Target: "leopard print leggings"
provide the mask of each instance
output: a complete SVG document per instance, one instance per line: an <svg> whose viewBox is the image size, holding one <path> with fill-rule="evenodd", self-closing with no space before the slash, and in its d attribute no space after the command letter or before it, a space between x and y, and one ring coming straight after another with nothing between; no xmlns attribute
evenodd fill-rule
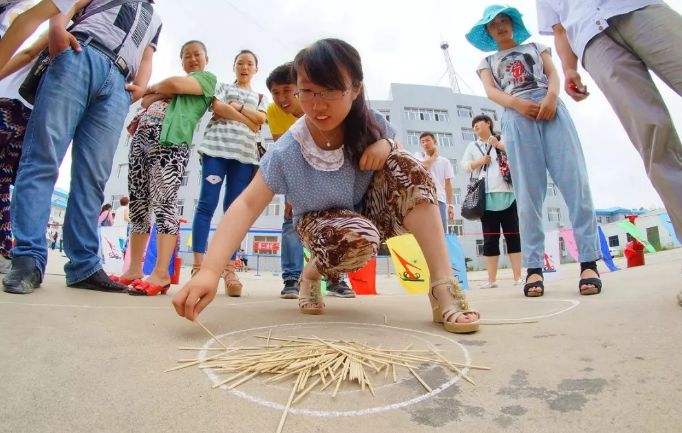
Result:
<svg viewBox="0 0 682 433"><path fill-rule="evenodd" d="M403 224L404 218L418 205L425 203L437 205L435 186L427 170L411 154L398 150L390 152L383 169L375 172L372 182L362 202L362 208L359 213L346 209L336 209L308 212L299 218L296 228L305 246L311 251L315 266L320 273L330 279L338 279L340 274L355 271L363 267L376 253L381 241L407 232Z"/></svg>
<svg viewBox="0 0 682 433"><path fill-rule="evenodd" d="M150 233L151 213L154 212L158 233L176 235L179 231L179 219L177 213L177 195L191 154L190 149L187 145L174 146L164 146L159 144L159 140L162 124L148 124L141 122L131 142L129 153L129 165L128 184L130 200L129 207L130 224L132 233Z"/></svg>

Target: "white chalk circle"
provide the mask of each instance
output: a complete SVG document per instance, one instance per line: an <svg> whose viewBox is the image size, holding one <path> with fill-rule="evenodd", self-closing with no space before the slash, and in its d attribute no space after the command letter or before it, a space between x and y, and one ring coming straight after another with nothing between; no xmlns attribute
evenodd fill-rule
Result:
<svg viewBox="0 0 682 433"><path fill-rule="evenodd" d="M580 304L580 300L568 299L545 299L526 298L522 299L516 299L512 300L508 299L489 299L477 300L475 304L479 310L483 310L483 318L481 318L481 324L485 324L490 322L505 321L518 321L539 320L549 318L563 314L575 308ZM486 313L486 309L481 309L478 305L486 303L492 303L494 302L502 304L501 309L508 311L514 311L512 303L517 302L523 308L533 304L569 304L559 306L551 311L517 317L495 317L493 312L493 317Z"/></svg>
<svg viewBox="0 0 682 433"><path fill-rule="evenodd" d="M453 339L444 331L440 334L379 324L349 322L324 322L322 323L292 323L273 326L266 326L240 330L218 335L220 339L229 336L233 337L237 335L272 329L279 333L283 330L294 328L315 328L318 333L321 328L332 328L343 331L349 327L356 328L377 329L375 330L398 332L398 338L404 342L409 333L413 339L424 340L424 336L442 340L451 347L455 348L462 352L465 364L471 364L471 358L468 349ZM458 375L435 387L431 391L406 400L396 402L386 405L366 408L359 410L337 410L331 411L315 410L295 407L289 408L289 413L294 414L321 417L358 416L380 413L410 406L421 402L437 395L460 381L462 376ZM284 410L285 406L281 403L273 402L238 389L228 389L227 385L221 385L220 388L229 392L236 396L260 405L280 411ZM213 384L221 383L221 379L213 369L206 368L202 369ZM198 356L202 360L210 356L207 349L211 348L214 344L214 340L210 339L203 346ZM462 367L462 373L466 375L470 369Z"/></svg>

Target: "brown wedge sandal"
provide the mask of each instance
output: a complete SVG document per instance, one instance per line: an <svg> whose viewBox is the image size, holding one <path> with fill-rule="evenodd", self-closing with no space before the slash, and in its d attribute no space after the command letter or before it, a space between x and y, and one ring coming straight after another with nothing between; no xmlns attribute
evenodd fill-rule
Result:
<svg viewBox="0 0 682 433"><path fill-rule="evenodd" d="M299 290L298 304L301 313L305 314L316 315L323 314L325 307L325 305L322 299L321 290L321 280L310 280L301 278L299 285L300 289ZM306 285L310 287L308 296L302 295L303 289Z"/></svg>
<svg viewBox="0 0 682 433"><path fill-rule="evenodd" d="M478 331L480 327L480 313L476 310L470 309L469 305L458 283L453 277L449 277L431 283L431 288L429 292L429 298L431 303L433 316L433 321L437 323L442 323L446 331L454 333L470 333ZM450 292L455 298L459 305L453 303L441 310L440 305L433 292L435 287L446 284ZM473 322L463 323L457 323L456 320L464 314L476 314L477 320Z"/></svg>
<svg viewBox="0 0 682 433"><path fill-rule="evenodd" d="M235 273L235 269L234 262L230 262L226 267L224 271L222 276L224 280L225 288L225 292L227 296L234 297L240 297L242 290L242 284Z"/></svg>

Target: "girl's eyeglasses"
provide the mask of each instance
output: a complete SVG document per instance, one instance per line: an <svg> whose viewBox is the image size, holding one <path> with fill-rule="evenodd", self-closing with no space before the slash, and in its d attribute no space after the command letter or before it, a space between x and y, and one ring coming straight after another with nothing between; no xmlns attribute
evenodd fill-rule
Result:
<svg viewBox="0 0 682 433"><path fill-rule="evenodd" d="M324 100L329 101L333 101L341 99L347 92L349 90L341 90L335 89L323 90L319 92L315 92L309 89L301 89L294 93L298 99L302 102L307 102L313 100L315 96L318 96Z"/></svg>

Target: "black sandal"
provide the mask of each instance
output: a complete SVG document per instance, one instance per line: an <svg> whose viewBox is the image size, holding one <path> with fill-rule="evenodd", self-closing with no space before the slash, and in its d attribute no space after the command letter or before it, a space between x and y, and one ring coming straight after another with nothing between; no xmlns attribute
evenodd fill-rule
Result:
<svg viewBox="0 0 682 433"><path fill-rule="evenodd" d="M524 284L524 295L527 297L540 297L544 295L544 277L543 277L542 268L528 268L526 280L533 274L540 275L543 279L529 283ZM538 288L541 290L538 292L536 291L532 292L529 291L534 288Z"/></svg>
<svg viewBox="0 0 682 433"><path fill-rule="evenodd" d="M602 285L602 281L598 278L593 277L589 278L581 278L578 285L580 294L583 295L593 295L601 293ZM581 274L588 269L592 270L600 277L595 260L590 262L581 262ZM590 285L595 286L591 288L587 288L583 289L584 285Z"/></svg>

